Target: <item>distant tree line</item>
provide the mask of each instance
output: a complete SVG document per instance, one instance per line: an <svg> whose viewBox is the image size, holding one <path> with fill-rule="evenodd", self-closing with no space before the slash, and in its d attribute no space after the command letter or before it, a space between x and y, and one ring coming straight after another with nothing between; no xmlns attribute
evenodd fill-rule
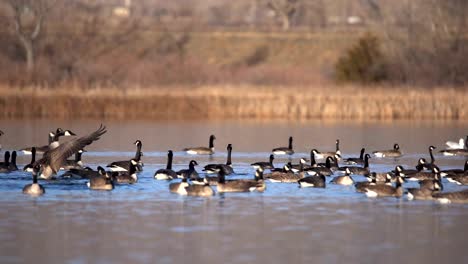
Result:
<svg viewBox="0 0 468 264"><path fill-rule="evenodd" d="M468 80L468 0L397 0L393 1L377 0L219 0L215 1L189 0L166 1L162 0L98 0L94 1L78 0L59 1L55 0L0 0L0 82L14 84L42 83L47 84L59 83L67 79L80 80L81 85L103 82L119 83L123 81L130 72L142 80L152 83L153 78L165 78L164 83L176 82L181 74L170 75L165 70L170 69L188 74L187 82L199 83L199 78L207 78L206 83L213 80L208 72L220 72L219 82L239 73L240 67L255 67L266 64L274 54L264 45L253 46L250 53L241 58L230 67L198 59L194 60L187 50L194 44L192 36L197 32L275 32L279 34L302 34L313 33L319 36L341 33L345 42L350 34L364 36L350 44L348 49L337 51L333 75L326 74L327 78L353 82L370 83L378 82L439 85L444 84L464 86ZM154 73L146 75L142 69L151 69ZM191 67L203 72L196 75ZM139 66L131 67L132 63Z"/></svg>

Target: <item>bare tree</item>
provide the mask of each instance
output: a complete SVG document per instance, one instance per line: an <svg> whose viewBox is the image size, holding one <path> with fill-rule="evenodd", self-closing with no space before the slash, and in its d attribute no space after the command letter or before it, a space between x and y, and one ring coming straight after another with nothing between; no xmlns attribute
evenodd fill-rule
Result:
<svg viewBox="0 0 468 264"><path fill-rule="evenodd" d="M292 18L297 11L299 0L269 0L267 4L267 7L274 12L277 17L278 15L281 20L282 24L282 28L285 32L286 31L290 29L290 23Z"/></svg>
<svg viewBox="0 0 468 264"><path fill-rule="evenodd" d="M29 73L34 69L35 63L35 57L34 48L35 42L41 32L46 14L52 5L52 1L40 0L5 0L13 10L13 21L16 34L25 52L27 65L26 68Z"/></svg>

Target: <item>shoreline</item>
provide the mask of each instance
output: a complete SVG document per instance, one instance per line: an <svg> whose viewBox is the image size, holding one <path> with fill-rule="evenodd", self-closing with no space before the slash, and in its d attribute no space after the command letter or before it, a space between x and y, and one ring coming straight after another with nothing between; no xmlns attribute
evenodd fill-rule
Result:
<svg viewBox="0 0 468 264"><path fill-rule="evenodd" d="M75 87L57 89L37 88L10 88L0 87L0 119L45 119L49 118L58 119L78 118L83 119L134 119L181 120L185 119L204 120L230 119L304 121L314 120L331 121L349 120L358 121L427 120L468 120L468 94L464 89L442 88L425 89L408 87L368 87L346 86L298 87L268 87L224 85L217 86L134 88L129 89L109 88L80 89Z"/></svg>

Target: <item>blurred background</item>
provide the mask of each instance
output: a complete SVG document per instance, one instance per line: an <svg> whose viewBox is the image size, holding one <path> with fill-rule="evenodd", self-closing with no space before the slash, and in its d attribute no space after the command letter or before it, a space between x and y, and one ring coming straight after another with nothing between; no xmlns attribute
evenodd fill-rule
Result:
<svg viewBox="0 0 468 264"><path fill-rule="evenodd" d="M174 93L193 96L189 91L199 91L199 97L215 92L218 101L227 100L254 92L271 95L297 96L309 92L333 96L336 92L350 94L379 90L374 98L385 98L396 93L405 97L411 92L415 93L412 101L400 102L406 98L394 99L409 108L403 114L390 105L390 113L382 114L383 108L373 115L391 118L409 117L424 104L440 107L444 118L457 119L468 117L463 107L467 100L466 95L468 75L468 3L464 0L326 0L171 0L0 0L0 90L4 95L2 111L4 117L35 116L39 112L47 116L46 110L27 112L27 98L36 96L38 89L49 96L79 94L94 98L99 95L117 95L124 91L158 99L161 95L176 97ZM321 114L307 108L296 112L305 118L320 118ZM443 99L437 91L450 92L448 98ZM180 107L173 112L188 112ZM231 90L229 98L222 94ZM432 94L426 99L413 99L426 96ZM261 110L252 110L254 116ZM367 112L371 110L362 109L357 112ZM175 104L187 104L183 100ZM238 107L230 112L239 112ZM233 117L244 117L235 113Z"/></svg>

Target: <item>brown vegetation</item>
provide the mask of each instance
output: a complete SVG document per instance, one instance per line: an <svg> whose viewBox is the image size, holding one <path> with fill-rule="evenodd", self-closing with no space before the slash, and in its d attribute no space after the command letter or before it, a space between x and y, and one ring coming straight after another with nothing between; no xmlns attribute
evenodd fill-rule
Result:
<svg viewBox="0 0 468 264"><path fill-rule="evenodd" d="M0 89L0 118L101 118L182 119L190 118L201 119L218 119L222 118L235 119L239 118L244 119L254 118L269 119L305 120L315 119L330 120L352 119L358 121L404 119L436 120L441 119L468 120L468 110L466 106L468 94L461 90L445 88L441 89L417 89L405 87L393 88L394 93L389 93L387 87L336 87L332 86L322 87L284 87L274 88L270 87L228 86L206 86L189 90L185 88L132 89L110 89L102 88L90 89L84 92L77 88L55 91L48 89L35 88L16 90Z"/></svg>

